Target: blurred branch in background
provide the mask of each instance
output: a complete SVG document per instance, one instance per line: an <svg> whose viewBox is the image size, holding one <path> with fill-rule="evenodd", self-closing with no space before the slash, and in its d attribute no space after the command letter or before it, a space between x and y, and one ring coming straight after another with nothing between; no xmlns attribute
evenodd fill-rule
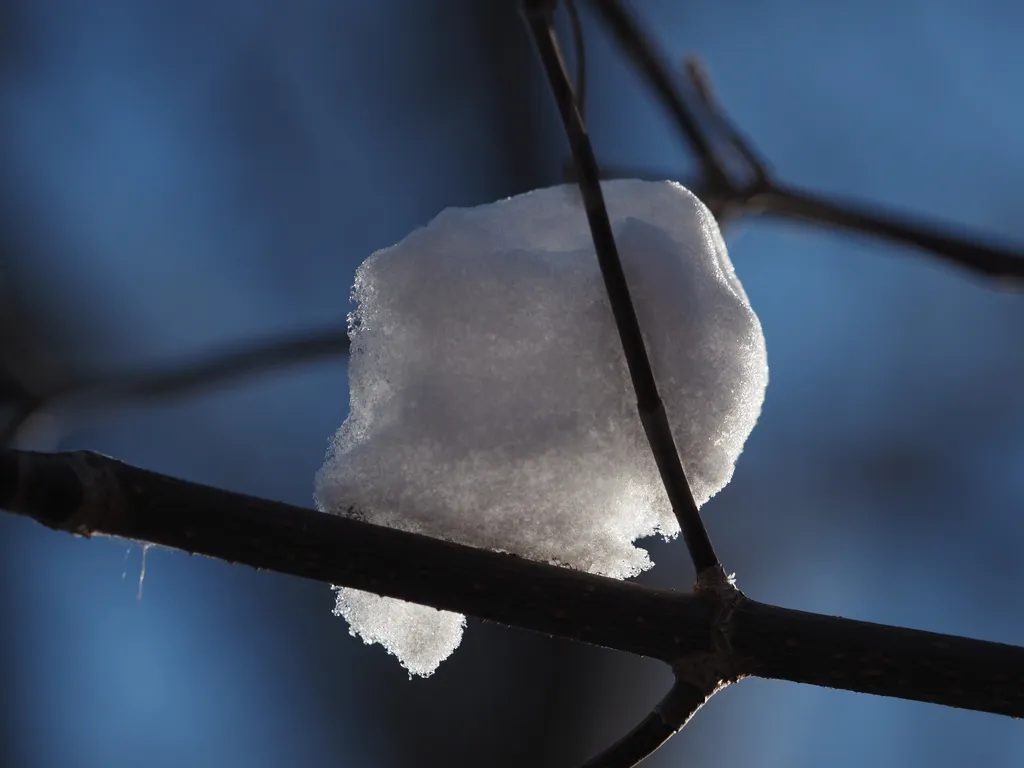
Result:
<svg viewBox="0 0 1024 768"><path fill-rule="evenodd" d="M984 243L976 238L959 235L939 225L861 203L842 201L799 189L776 180L763 159L722 110L715 97L710 79L699 60L691 56L684 63L686 89L676 86L675 75L648 36L619 0L593 0L592 5L626 55L631 59L668 111L700 163L702 178L687 183L724 224L737 217L762 214L884 238L922 250L944 260L1019 288L1024 276L1024 252ZM205 354L200 360L153 371L128 372L43 387L3 386L0 398L13 411L0 431L0 442L5 445L19 444L19 435L37 414L72 399L108 406L120 401L189 395L239 378L348 352L348 337L343 331L327 329L280 340L231 346L227 352ZM577 62L575 78L581 109L585 98L586 62L582 29L575 3L567 3ZM603 178L670 178L668 173L605 166L600 173ZM6 370L2 383L16 381ZM575 179L575 170L567 165L566 175Z"/></svg>
<svg viewBox="0 0 1024 768"><path fill-rule="evenodd" d="M710 79L696 58L687 59L685 89L677 86L674 72L655 45L619 0L593 0L592 6L607 29L665 107L700 164L702 178L687 184L723 223L734 217L759 213L879 237L915 247L941 259L1021 289L1024 278L1024 251L985 243L979 238L956 234L945 227L877 207L834 199L800 189L775 179L759 155L719 107L713 95ZM637 173L629 170L604 168L604 177L671 178L663 174ZM729 156L719 154L724 149Z"/></svg>
<svg viewBox="0 0 1024 768"><path fill-rule="evenodd" d="M249 378L282 368L344 355L349 351L349 339L344 329L328 328L296 336L263 342L231 345L225 351L208 353L193 361L170 365L150 371L129 372L79 380L40 391L34 391L24 388L4 393L8 401L13 401L15 413L0 434L3 445L17 444L22 431L35 415L46 409L59 408L71 401L109 407L145 399L185 397L244 378Z"/></svg>

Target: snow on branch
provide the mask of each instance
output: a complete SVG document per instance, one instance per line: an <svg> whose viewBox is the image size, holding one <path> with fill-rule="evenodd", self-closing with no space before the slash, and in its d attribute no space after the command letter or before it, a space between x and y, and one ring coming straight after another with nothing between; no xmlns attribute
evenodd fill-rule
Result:
<svg viewBox="0 0 1024 768"><path fill-rule="evenodd" d="M369 522L622 579L651 567L647 552L632 543L650 535L673 536L680 530L644 432L583 205L574 186L538 190L477 208L449 209L397 245L372 254L357 271L354 298L359 304L351 318L350 413L318 478L317 499L320 509L344 516L352 506ZM671 428L696 504L703 504L729 481L744 443L760 414L768 373L762 330L731 264L713 217L695 197L677 184L621 180L603 184L612 227ZM428 674L459 644L462 618L341 589L337 610L366 641L380 642L414 674Z"/></svg>
<svg viewBox="0 0 1024 768"><path fill-rule="evenodd" d="M775 607L741 597L726 614L713 594L694 595L648 587L475 548L197 484L144 470L92 452L41 453L4 449L0 451L0 508L77 536L109 535L163 546L260 569L366 590L525 629L658 659L675 666L696 654L713 654L738 677L756 676L931 703L1024 718L1024 648Z"/></svg>

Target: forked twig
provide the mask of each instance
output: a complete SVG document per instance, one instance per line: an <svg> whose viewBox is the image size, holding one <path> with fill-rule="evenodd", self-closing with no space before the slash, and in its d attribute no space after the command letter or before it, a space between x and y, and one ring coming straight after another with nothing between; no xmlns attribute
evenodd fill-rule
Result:
<svg viewBox="0 0 1024 768"><path fill-rule="evenodd" d="M627 57L634 62L652 90L668 111L673 121L690 146L700 165L702 173L709 187L716 190L728 189L733 187L725 165L718 156L712 142L701 127L696 111L687 102L675 84L672 69L630 14L617 0L594 0L593 7Z"/></svg>
<svg viewBox="0 0 1024 768"><path fill-rule="evenodd" d="M715 96L710 78L699 59L691 55L684 62L684 71L695 92L716 126L720 131L724 140L746 165L748 172L753 176L748 186L757 189L769 183L769 171L767 165L748 140L721 109Z"/></svg>
<svg viewBox="0 0 1024 768"><path fill-rule="evenodd" d="M873 206L835 199L776 180L749 140L733 125L714 98L707 73L692 59L685 66L689 90L678 88L673 71L620 0L592 0L593 8L628 58L632 61L674 121L700 163L702 178L688 184L718 217L759 213L875 236L918 248L943 260L1017 288L1024 287L1024 249L986 244L978 238L959 235L939 225L895 214ZM745 166L745 181L735 181L714 147L726 145ZM718 131L717 137L703 128L707 122ZM651 174L616 173L644 178Z"/></svg>

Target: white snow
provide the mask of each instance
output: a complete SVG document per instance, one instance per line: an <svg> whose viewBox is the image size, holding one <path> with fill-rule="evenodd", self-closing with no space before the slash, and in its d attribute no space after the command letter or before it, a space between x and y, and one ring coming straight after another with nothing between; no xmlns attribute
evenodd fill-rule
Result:
<svg viewBox="0 0 1024 768"><path fill-rule="evenodd" d="M317 482L316 497L320 509L342 515L351 507L370 522L619 578L628 578L652 566L647 552L632 543L653 533L671 537L679 531L636 412L636 402L577 188L567 185L532 192L474 208L446 210L398 244L372 254L358 269L352 297L359 305L350 317L350 414L336 435ZM701 505L724 486L761 409L768 373L762 329L736 276L713 216L692 194L676 183L617 180L602 184L628 283L658 384L694 496ZM428 675L460 642L464 617L339 588L338 611L367 643L380 642L413 674Z"/></svg>
<svg viewBox="0 0 1024 768"><path fill-rule="evenodd" d="M466 622L462 615L357 590L338 588L335 615L343 617L349 623L351 634L360 636L367 644L380 643L401 662L411 675L430 676L442 661L459 646Z"/></svg>

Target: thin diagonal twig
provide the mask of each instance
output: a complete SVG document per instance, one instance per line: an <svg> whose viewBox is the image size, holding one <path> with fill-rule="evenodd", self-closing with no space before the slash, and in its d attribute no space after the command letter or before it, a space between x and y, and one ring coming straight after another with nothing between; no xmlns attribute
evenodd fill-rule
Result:
<svg viewBox="0 0 1024 768"><path fill-rule="evenodd" d="M748 185L758 189L769 182L769 173L767 164L754 148L752 144L738 129L720 107L714 93L710 78L699 59L691 55L684 62L684 70L688 79L709 115L723 135L723 139L745 164L752 178Z"/></svg>
<svg viewBox="0 0 1024 768"><path fill-rule="evenodd" d="M602 274L637 398L638 411L671 504L699 577L706 572L717 572L721 567L689 487L653 374L620 260L600 185L598 167L572 92L572 87L561 56L552 18L554 3L549 0L527 0L522 7L554 94L571 147L579 178L579 185Z"/></svg>
<svg viewBox="0 0 1024 768"><path fill-rule="evenodd" d="M641 74L667 109L690 146L700 165L709 186L717 190L734 188L725 166L715 151L712 143L701 127L696 112L686 101L675 84L671 68L659 53L638 24L618 0L594 0L593 7L621 48L637 66Z"/></svg>
<svg viewBox="0 0 1024 768"><path fill-rule="evenodd" d="M575 0L565 0L565 6L569 19L575 57L575 68L574 91L579 110L582 116L586 116L587 71L585 42L580 14Z"/></svg>

